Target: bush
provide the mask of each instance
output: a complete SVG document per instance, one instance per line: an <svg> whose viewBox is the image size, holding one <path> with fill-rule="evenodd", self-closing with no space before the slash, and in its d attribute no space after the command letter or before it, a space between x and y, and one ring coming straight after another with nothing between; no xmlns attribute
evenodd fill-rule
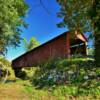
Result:
<svg viewBox="0 0 100 100"><path fill-rule="evenodd" d="M31 81L36 85L40 85L41 84L43 86L47 85L46 86L52 85L56 84L54 85L63 84L70 83L74 84L72 83L76 84L84 82L89 78L93 78L96 77L96 71L97 71L94 65L94 60L88 59L79 58L76 58L72 59L57 59L49 60L49 61L45 63L40 65L40 67L38 67Z"/></svg>
<svg viewBox="0 0 100 100"><path fill-rule="evenodd" d="M93 59L79 58L75 58L71 59L57 59L49 60L49 61L45 63L40 65L35 72L31 80L32 84L38 87L39 88L44 88L42 87L50 88L50 92L51 90L54 95L67 95L65 94L73 95L88 94L100 94L100 68L96 68Z"/></svg>
<svg viewBox="0 0 100 100"><path fill-rule="evenodd" d="M11 63L3 57L0 56L0 81L4 80L3 79L11 74L10 69L9 71Z"/></svg>

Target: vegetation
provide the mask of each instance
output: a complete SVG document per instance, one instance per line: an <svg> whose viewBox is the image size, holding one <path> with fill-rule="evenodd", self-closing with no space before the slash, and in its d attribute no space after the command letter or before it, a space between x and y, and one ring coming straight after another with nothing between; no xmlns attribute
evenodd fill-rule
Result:
<svg viewBox="0 0 100 100"><path fill-rule="evenodd" d="M62 60L60 59L51 60L44 64L40 65L40 66L37 70L33 76L34 76L33 79L33 83L40 88L48 86L58 85L67 84L84 85L84 83L88 82L87 80L97 79L98 81L99 76L100 72L99 74L100 69L95 67L94 65L94 61L93 59L77 58L78 59L74 58L69 60L65 59Z"/></svg>
<svg viewBox="0 0 100 100"><path fill-rule="evenodd" d="M20 39L21 28L20 30L19 26L25 26L26 28L26 25L23 19L25 16L27 12L28 8L28 7L24 0L0 0L0 54L4 54L7 50L7 47L10 46L18 46L20 42L21 37Z"/></svg>
<svg viewBox="0 0 100 100"><path fill-rule="evenodd" d="M94 50L95 49L91 48L86 49L88 50L88 55L94 57Z"/></svg>
<svg viewBox="0 0 100 100"><path fill-rule="evenodd" d="M83 99L90 100L99 100L100 98L100 68L96 68L94 65L94 61L93 59L85 58L74 58L70 60L64 59L59 59L51 60L46 63L40 65L40 67L34 68L34 70L24 70L27 74L27 76L28 78L24 80L16 78L12 69L9 69L10 73L10 74L5 82L5 84L0 83L0 89L1 93L0 94L0 98L3 99L8 100L8 98L11 100L16 98L20 100L24 99L27 100L68 100L85 100Z"/></svg>
<svg viewBox="0 0 100 100"><path fill-rule="evenodd" d="M40 43L35 39L37 38L32 37L29 42L28 42L26 38L25 37L23 41L24 41L25 52L26 51L27 52L31 50L40 45Z"/></svg>
<svg viewBox="0 0 100 100"><path fill-rule="evenodd" d="M36 89L36 87L33 87L28 80L25 80L23 81L19 79L14 78L16 79L12 79L5 84L0 84L0 92L1 90L0 96L1 100L10 100L8 99L12 100L17 98L19 100L23 100L21 99L28 100L85 100L83 99L90 100L98 100L100 99L100 95L93 95L89 94L83 95L73 96L69 94L72 93L70 94L74 93L73 94L75 93L71 91L75 91L75 88L77 87L72 86L66 87L68 86L62 86L55 88L57 89L52 90L48 89L44 89L40 90L41 89ZM16 81L13 81L14 80Z"/></svg>
<svg viewBox="0 0 100 100"><path fill-rule="evenodd" d="M72 33L76 31L83 33L86 32L90 32L92 33L92 37L93 37L95 41L94 40L95 50L95 54L94 52L95 58L95 63L97 67L100 67L100 44L99 46L100 40L100 20L99 22L100 18L100 1L98 0L77 0L79 1L75 0L57 0L57 2L61 5L61 9L59 13L58 12L58 17L64 18L63 19L63 21L57 25L60 27L65 27L67 26Z"/></svg>
<svg viewBox="0 0 100 100"><path fill-rule="evenodd" d="M40 66L37 70L33 76L31 81L33 85L40 89L45 89L45 88L50 90L55 95L59 96L60 95L70 95L74 96L90 94L91 95L99 95L100 93L100 68L96 68L93 59L79 58L74 58L69 60L65 59L62 60L60 59L51 60L44 64L40 65ZM56 93L57 91L57 95Z"/></svg>
<svg viewBox="0 0 100 100"><path fill-rule="evenodd" d="M11 66L10 62L3 57L0 56L0 82L5 83L5 82L7 78L10 74L10 71L11 67L9 66Z"/></svg>

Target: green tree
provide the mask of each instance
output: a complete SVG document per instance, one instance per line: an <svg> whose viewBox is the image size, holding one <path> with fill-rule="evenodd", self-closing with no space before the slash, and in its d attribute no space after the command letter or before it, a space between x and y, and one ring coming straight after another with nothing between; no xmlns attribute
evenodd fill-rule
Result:
<svg viewBox="0 0 100 100"><path fill-rule="evenodd" d="M94 49L92 48L88 48L88 55L94 56Z"/></svg>
<svg viewBox="0 0 100 100"><path fill-rule="evenodd" d="M12 46L18 46L18 45L20 42L20 35L22 31L21 30L19 27L19 26L23 26L25 27L28 25L24 22L24 18L28 10L28 5L26 4L24 0L0 0L0 53L5 53L3 52L7 51L7 47Z"/></svg>
<svg viewBox="0 0 100 100"><path fill-rule="evenodd" d="M7 78L10 74L11 63L5 58L2 56L0 56L0 82L5 83L7 79Z"/></svg>
<svg viewBox="0 0 100 100"><path fill-rule="evenodd" d="M58 12L58 17L64 18L63 19L63 21L57 25L60 27L66 27L66 25L69 29L69 30L73 31L86 32L90 32L94 33L92 34L95 40L94 42L95 48L95 58L96 66L99 67L100 67L100 0L57 0L57 2L61 5L61 9L59 13Z"/></svg>
<svg viewBox="0 0 100 100"><path fill-rule="evenodd" d="M23 39L24 43L25 51L27 52L31 50L40 45L40 43L35 39L37 38L32 37L28 43L28 40L25 38Z"/></svg>

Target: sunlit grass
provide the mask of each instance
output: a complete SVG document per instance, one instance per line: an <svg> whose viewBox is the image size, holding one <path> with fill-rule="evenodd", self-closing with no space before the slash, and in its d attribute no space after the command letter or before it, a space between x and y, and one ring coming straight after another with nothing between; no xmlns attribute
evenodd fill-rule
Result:
<svg viewBox="0 0 100 100"><path fill-rule="evenodd" d="M23 80L25 81L18 79L17 78L15 82L12 82L4 84L0 84L0 100L100 100L100 95L91 95L93 94L82 95L74 96L70 94L72 93L63 92L65 91L61 88L64 86L60 86L55 89L56 90L46 89L38 89L30 84L29 80ZM70 88L72 91L72 89L76 89L76 87L74 87L74 88L70 86L71 87L66 88L69 92Z"/></svg>

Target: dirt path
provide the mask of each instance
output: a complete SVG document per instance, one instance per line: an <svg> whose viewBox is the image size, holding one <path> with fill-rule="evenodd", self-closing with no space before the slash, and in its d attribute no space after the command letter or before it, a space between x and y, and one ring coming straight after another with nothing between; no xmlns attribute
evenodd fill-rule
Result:
<svg viewBox="0 0 100 100"><path fill-rule="evenodd" d="M23 86L17 84L11 83L13 84L0 84L0 100L29 100L29 95L28 94L23 92Z"/></svg>

